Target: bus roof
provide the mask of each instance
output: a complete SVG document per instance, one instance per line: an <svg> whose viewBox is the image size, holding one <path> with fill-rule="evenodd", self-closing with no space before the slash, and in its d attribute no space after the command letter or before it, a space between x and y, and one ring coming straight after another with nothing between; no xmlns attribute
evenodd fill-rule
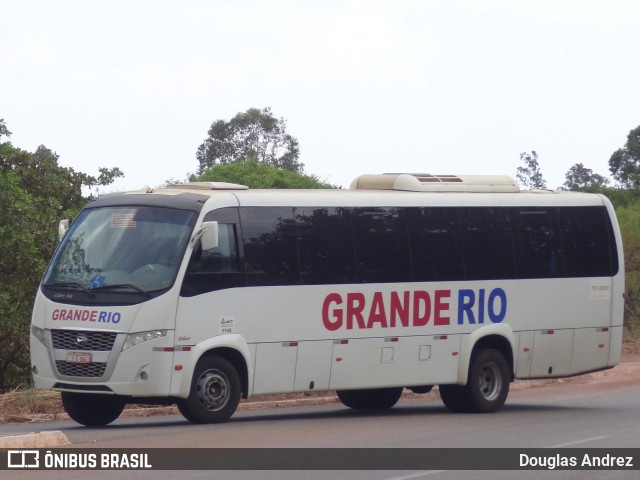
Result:
<svg viewBox="0 0 640 480"><path fill-rule="evenodd" d="M173 184L163 188L142 190L113 194L117 198L117 204L125 204L127 200L133 203L153 203L149 197L164 197L162 204L180 202L179 197L190 196L208 204L210 209L225 206L286 206L345 207L442 206L558 206L601 205L606 202L602 195L562 191L540 190L520 190L514 180L508 176L470 175L386 174L382 175L363 175L353 180L350 189L251 189L243 185L220 182L197 182ZM101 205L114 202L104 198ZM175 197L171 201L167 196ZM138 197L135 201L132 196Z"/></svg>

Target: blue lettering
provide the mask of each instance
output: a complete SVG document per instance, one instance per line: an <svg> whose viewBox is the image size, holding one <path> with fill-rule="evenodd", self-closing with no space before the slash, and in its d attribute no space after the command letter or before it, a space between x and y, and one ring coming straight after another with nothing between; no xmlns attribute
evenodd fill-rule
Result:
<svg viewBox="0 0 640 480"><path fill-rule="evenodd" d="M505 319L507 310L507 300L505 291L499 287L491 291L485 303L486 294L485 289L479 289L477 293L477 309L476 306L476 291L469 289L461 289L458 293L458 324L463 325L465 321L469 324L483 324L485 321L485 313L487 313L490 321L493 323L500 323Z"/></svg>
<svg viewBox="0 0 640 480"><path fill-rule="evenodd" d="M496 288L490 293L488 301L488 309L489 319L494 323L499 323L503 321L506 317L507 305L507 299L506 294L504 290L500 288ZM498 297L500 300L500 309L496 314L495 302Z"/></svg>
<svg viewBox="0 0 640 480"><path fill-rule="evenodd" d="M120 322L121 320L121 314L118 312L112 312L100 311L98 317L98 322L107 323L111 323L116 324Z"/></svg>
<svg viewBox="0 0 640 480"><path fill-rule="evenodd" d="M469 289L460 289L458 296L458 324L461 325L464 323L464 318L465 311L468 318L469 324L475 324L475 316L472 310L472 308L475 303L475 294L473 290Z"/></svg>

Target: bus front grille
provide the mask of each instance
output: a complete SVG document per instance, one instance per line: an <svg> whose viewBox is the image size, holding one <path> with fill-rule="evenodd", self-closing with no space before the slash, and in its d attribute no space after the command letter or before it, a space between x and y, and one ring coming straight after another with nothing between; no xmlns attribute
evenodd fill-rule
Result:
<svg viewBox="0 0 640 480"><path fill-rule="evenodd" d="M56 367L60 375L78 377L87 377L98 378L103 376L107 365L106 363L98 363L94 362L90 363L72 363L64 361L56 361Z"/></svg>
<svg viewBox="0 0 640 480"><path fill-rule="evenodd" d="M111 351L118 333L109 332L89 331L57 330L51 330L52 340L54 349L81 351Z"/></svg>

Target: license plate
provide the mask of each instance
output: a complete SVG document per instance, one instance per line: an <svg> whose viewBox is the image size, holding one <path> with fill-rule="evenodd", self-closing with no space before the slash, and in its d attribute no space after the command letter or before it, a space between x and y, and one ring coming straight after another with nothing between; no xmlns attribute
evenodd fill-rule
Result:
<svg viewBox="0 0 640 480"><path fill-rule="evenodd" d="M92 363L92 354L89 352L67 352L66 361L70 363Z"/></svg>

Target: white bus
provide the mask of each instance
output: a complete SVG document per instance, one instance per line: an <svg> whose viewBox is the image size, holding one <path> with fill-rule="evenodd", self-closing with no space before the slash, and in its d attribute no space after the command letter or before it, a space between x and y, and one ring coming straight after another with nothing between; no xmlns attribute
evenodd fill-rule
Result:
<svg viewBox="0 0 640 480"><path fill-rule="evenodd" d="M43 278L34 307L31 331L32 371L36 388L60 390L65 410L81 425L106 425L118 417L126 403L174 403L191 423L214 423L228 420L242 399L258 394L335 390L345 406L358 409L387 409L397 403L404 387L423 394L436 385L447 408L457 412L495 412L504 404L512 380L563 377L610 368L619 363L622 340L624 273L621 238L612 205L603 195L544 191L521 192L510 177L390 174L359 176L347 190L253 190L241 185L210 182L172 185L166 188L105 195L86 205L66 233Z"/></svg>

